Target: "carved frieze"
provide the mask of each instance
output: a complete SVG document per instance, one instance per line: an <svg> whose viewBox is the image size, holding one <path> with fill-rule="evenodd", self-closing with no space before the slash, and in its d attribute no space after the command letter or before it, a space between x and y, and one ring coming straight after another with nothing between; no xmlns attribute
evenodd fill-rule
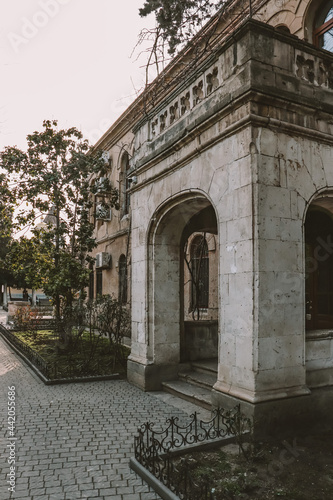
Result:
<svg viewBox="0 0 333 500"><path fill-rule="evenodd" d="M199 80L193 85L179 96L168 108L163 110L158 116L153 118L150 123L150 129L151 131L150 138L153 139L167 128L173 124L218 88L220 84L218 67L215 65L208 71L206 75Z"/></svg>
<svg viewBox="0 0 333 500"><path fill-rule="evenodd" d="M301 53L296 53L296 76L303 80L308 82L317 86L324 87L329 89L333 89L333 63L330 61L326 61L322 59L317 58L309 54Z"/></svg>

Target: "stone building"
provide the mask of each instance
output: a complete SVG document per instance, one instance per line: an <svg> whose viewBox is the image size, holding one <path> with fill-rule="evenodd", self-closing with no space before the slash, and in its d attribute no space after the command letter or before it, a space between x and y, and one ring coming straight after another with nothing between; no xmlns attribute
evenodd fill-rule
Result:
<svg viewBox="0 0 333 500"><path fill-rule="evenodd" d="M109 276L108 291L112 291L112 278L118 274L114 287L121 289L120 261L122 257L126 270L128 301L131 296L132 344L128 367L128 380L145 390L159 390L163 382L177 378L178 372L195 360L215 357L217 369L211 395L213 404L231 407L237 403L261 425L274 426L305 417L331 416L333 405L333 271L333 0L228 0L223 11L213 17L192 44L175 58L166 69L105 134L97 145L109 153L112 160L111 178L121 187L121 210L111 222L97 222L98 252L110 252L113 258L112 268L102 272Z"/></svg>
<svg viewBox="0 0 333 500"><path fill-rule="evenodd" d="M129 184L127 176L129 168L129 163L133 148L133 135L130 127L127 123L123 124L124 116L111 127L111 128L95 146L104 151L103 155L108 168L108 179L113 187L117 187L119 191L120 210L105 209L104 203L106 194L104 188L105 178L101 177L95 180L99 186L95 199L93 216L95 227L95 236L97 240L97 247L92 255L96 258L95 266L90 276L90 284L88 294L89 298L94 298L98 295L111 294L122 302L124 306L128 306L130 302L130 277L128 271L128 262L130 262L130 211L129 206L130 196L128 192ZM128 123L132 122L131 110L126 112Z"/></svg>

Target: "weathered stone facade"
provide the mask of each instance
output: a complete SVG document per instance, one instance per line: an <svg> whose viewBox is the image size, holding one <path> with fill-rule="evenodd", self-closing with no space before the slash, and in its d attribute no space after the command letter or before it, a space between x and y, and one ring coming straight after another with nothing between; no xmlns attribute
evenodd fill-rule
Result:
<svg viewBox="0 0 333 500"><path fill-rule="evenodd" d="M268 422L281 421L310 414L315 400L318 412L332 408L333 362L333 279L322 286L316 277L322 262L326 262L326 272L331 273L329 261L333 251L329 232L305 229L308 213L317 212L333 217L333 55L313 45L312 32L318 9L331 3L306 0L272 0L252 2L252 17L246 9L249 2L231 1L229 14L242 7L242 20L232 16L234 25L221 16L219 33L212 51L199 61L194 70L159 94L154 105L144 115L140 98L98 144L118 144L117 129L122 122L134 141L128 176L136 179L131 188L131 285L132 347L128 365L128 380L146 390L160 389L162 380L175 378L182 363L200 355L200 342L192 345L187 331L189 291L186 287L188 280L184 266L184 243L195 234L208 234L214 238L215 272L209 268L211 286L210 291L212 315L205 318L213 323L202 331L218 358L218 375L213 391L213 404L232 405L240 400L247 412ZM309 234L314 231L315 246L312 260L306 257L306 249L314 246ZM172 74L175 66L171 65L165 75ZM319 388L326 388L324 400ZM135 118L128 120L135 109Z"/></svg>
<svg viewBox="0 0 333 500"><path fill-rule="evenodd" d="M127 209L126 177L129 161L133 146L133 136L128 127L124 127L117 122L112 128L112 134L109 133L102 137L97 146L105 152L105 160L108 165L108 177L112 186L119 189L119 196L120 210L113 209L105 215L98 214L98 207L104 196L103 188L95 198L93 219L95 224L95 233L97 241L97 247L92 255L96 256L103 253L108 257L106 264L98 265L96 260L96 265L92 272L89 294L90 298L94 298L98 294L110 294L121 299L124 304L129 304L131 293L129 274L127 268L130 263L130 216ZM126 264L125 286L126 290L126 296L120 297L122 293L120 279L122 258ZM103 181L103 179L97 179L96 182Z"/></svg>

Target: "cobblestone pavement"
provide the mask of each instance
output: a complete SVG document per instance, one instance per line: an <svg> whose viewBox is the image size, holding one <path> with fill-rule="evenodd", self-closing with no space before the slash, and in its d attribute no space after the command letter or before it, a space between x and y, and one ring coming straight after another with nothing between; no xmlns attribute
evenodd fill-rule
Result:
<svg viewBox="0 0 333 500"><path fill-rule="evenodd" d="M46 386L39 379L11 350L0 337L0 403L1 433L0 500L14 499L27 500L119 499L124 500L147 500L160 499L129 467L129 460L133 453L133 438L139 425L149 420L163 425L167 416L178 415L181 420L187 416L183 410L170 405L165 397L143 392L123 380ZM8 389L15 385L16 421L16 441L10 440L8 428ZM13 495L9 490L9 461L15 457L16 488Z"/></svg>

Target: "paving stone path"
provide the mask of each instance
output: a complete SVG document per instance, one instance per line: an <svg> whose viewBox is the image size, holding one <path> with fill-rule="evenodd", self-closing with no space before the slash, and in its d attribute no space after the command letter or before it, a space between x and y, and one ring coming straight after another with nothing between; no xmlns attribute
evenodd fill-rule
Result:
<svg viewBox="0 0 333 500"><path fill-rule="evenodd" d="M175 408L152 393L145 393L122 380L49 386L45 386L33 372L15 355L0 337L0 413L1 429L0 500L14 499L27 500L64 500L87 499L151 500L161 498L129 469L129 460L133 453L133 438L139 425L149 420L163 425L167 416L176 415L182 420L188 416L181 408ZM15 385L16 440L10 440L8 428L8 389ZM15 459L15 494L8 491L10 466L8 460Z"/></svg>

